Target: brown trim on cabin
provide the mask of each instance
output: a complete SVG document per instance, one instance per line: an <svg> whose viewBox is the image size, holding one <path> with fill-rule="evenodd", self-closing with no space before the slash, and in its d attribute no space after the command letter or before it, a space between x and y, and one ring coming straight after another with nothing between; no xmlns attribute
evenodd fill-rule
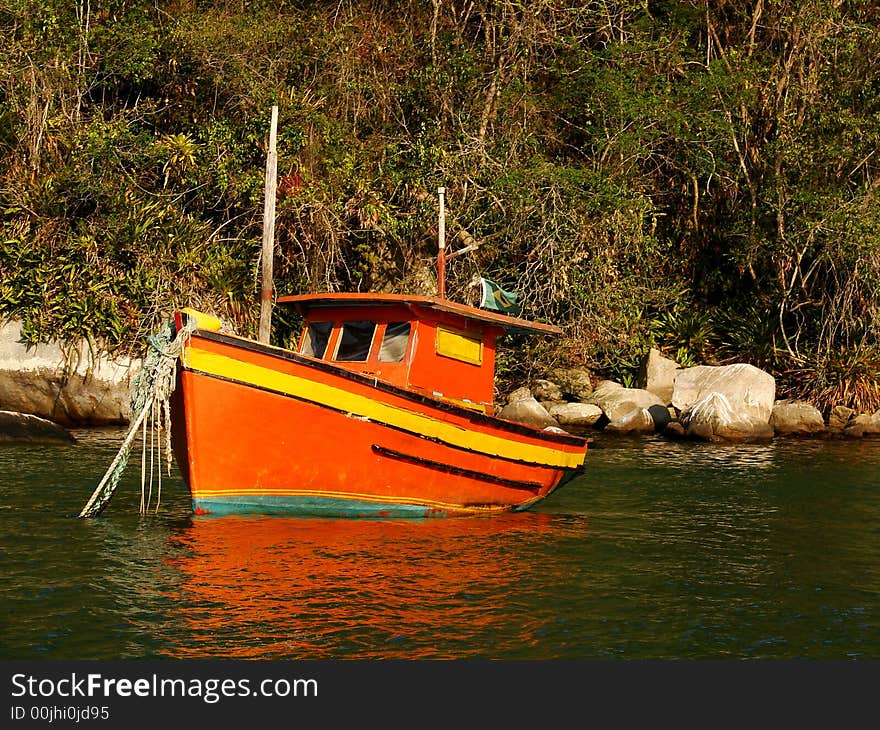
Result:
<svg viewBox="0 0 880 730"><path fill-rule="evenodd" d="M577 436L546 431L498 418L404 389L339 367L330 362L307 357L298 353L249 340L217 332L197 330L194 335L212 341L291 361L348 379L394 395L456 415L464 417L473 422L488 425L513 433L535 437L545 441L576 446L584 445L588 440Z"/></svg>
<svg viewBox="0 0 880 730"><path fill-rule="evenodd" d="M504 329L534 334L540 333L558 335L563 331L557 326L518 318L458 303L450 300L434 297L380 293L331 293L281 296L277 300L277 304L293 304L303 316L313 307L376 306L399 304L404 305L414 305L457 315L472 320L495 325Z"/></svg>

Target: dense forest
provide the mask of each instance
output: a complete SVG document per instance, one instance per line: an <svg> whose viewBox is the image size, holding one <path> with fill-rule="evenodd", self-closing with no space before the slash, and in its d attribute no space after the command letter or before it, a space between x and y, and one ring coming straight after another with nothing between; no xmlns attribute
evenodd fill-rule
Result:
<svg viewBox="0 0 880 730"><path fill-rule="evenodd" d="M520 294L524 316L560 324L567 334L557 342L512 342L501 362L509 379L534 377L555 364L579 364L628 384L650 346L686 365L748 361L775 374L779 394L865 409L880 407L880 4L873 0L613 0L577 3L555 0L0 0L0 317L20 318L27 341L87 336L107 349L135 351L176 306L190 305L215 312L247 335L256 332L265 168L271 106L280 106L275 272L278 293L335 290L434 293L438 186L446 186L450 246L477 246L448 264L449 297L473 303L475 276L485 276ZM292 315L276 307L277 342L283 345Z"/></svg>

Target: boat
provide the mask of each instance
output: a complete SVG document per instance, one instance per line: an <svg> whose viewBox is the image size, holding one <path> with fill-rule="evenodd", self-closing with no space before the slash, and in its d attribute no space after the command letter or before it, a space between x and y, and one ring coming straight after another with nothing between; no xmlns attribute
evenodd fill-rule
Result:
<svg viewBox="0 0 880 730"><path fill-rule="evenodd" d="M175 312L176 329L188 328L171 403L172 445L180 472L190 491L195 514L270 514L378 518L454 516L525 510L539 502L583 469L588 440L558 429L541 429L497 417L493 402L496 341L507 332L552 336L561 332L557 327L451 301L444 297L379 293L318 293L278 297L279 306L294 306L304 321L296 349L284 349L222 331L220 320L192 310Z"/></svg>
<svg viewBox="0 0 880 730"><path fill-rule="evenodd" d="M522 319L505 303L516 297L485 280L479 308L446 298L443 191L441 187L436 296L385 293L329 292L281 296L276 303L297 309L303 324L294 348L272 347L262 332L259 340L235 335L214 316L185 307L174 313L173 320L153 337L141 371L132 384L132 423L121 448L79 516L92 518L103 512L115 490L141 425L147 451L147 423L152 423L161 463L163 439L168 467L173 453L196 515L258 514L382 518L476 515L527 510L583 470L589 440L554 427L543 429L499 417L493 404L496 342L507 333L546 336L562 334L558 326ZM144 488L146 456L142 465L142 512L148 511L152 495L152 445L149 494ZM156 509L162 489L159 469Z"/></svg>

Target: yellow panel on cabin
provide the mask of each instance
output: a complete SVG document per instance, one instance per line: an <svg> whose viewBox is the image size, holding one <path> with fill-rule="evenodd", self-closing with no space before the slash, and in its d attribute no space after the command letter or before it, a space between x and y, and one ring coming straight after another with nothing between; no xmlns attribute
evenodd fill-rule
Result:
<svg viewBox="0 0 880 730"><path fill-rule="evenodd" d="M475 365L482 365L483 341L481 336L469 334L439 326L436 331L436 351L438 355L448 357Z"/></svg>

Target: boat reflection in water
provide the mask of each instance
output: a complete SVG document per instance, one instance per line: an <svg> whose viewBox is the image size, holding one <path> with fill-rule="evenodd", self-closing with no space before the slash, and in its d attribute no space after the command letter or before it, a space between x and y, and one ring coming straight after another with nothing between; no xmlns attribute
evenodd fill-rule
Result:
<svg viewBox="0 0 880 730"><path fill-rule="evenodd" d="M494 633L519 646L532 640L542 621L526 608L512 617L507 605L545 605L553 600L545 592L562 570L549 538L561 528L560 518L538 512L443 520L349 520L246 517L195 518L184 531L174 536L172 566L180 571L176 595L169 596L179 608L173 642L162 651L172 657L280 658L452 658L473 655L473 647L494 646L485 639Z"/></svg>

